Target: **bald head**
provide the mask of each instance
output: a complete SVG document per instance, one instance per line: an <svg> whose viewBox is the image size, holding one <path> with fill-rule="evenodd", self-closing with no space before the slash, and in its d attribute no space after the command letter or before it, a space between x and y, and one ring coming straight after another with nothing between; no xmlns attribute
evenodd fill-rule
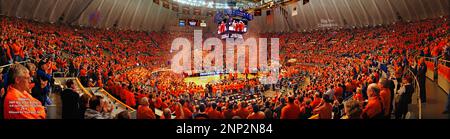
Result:
<svg viewBox="0 0 450 139"><path fill-rule="evenodd" d="M167 108L163 110L163 114L165 119L171 119L171 110L168 108Z"/></svg>
<svg viewBox="0 0 450 139"><path fill-rule="evenodd" d="M369 85L367 91L369 97L374 97L379 96L380 90L380 89L376 83L373 83Z"/></svg>
<svg viewBox="0 0 450 139"><path fill-rule="evenodd" d="M143 97L142 99L141 97L140 104L140 105L147 106L149 106L149 102L147 97Z"/></svg>

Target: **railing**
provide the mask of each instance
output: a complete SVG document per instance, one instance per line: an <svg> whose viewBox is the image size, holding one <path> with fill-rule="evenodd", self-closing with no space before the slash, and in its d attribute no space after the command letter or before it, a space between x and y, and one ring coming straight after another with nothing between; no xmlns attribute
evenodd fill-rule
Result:
<svg viewBox="0 0 450 139"><path fill-rule="evenodd" d="M439 62L440 61L443 59L439 59L443 56L441 55L442 56L432 57L425 57L417 56L420 58L424 58L425 61L431 62L434 64L435 68ZM431 70L435 70L433 69L428 69Z"/></svg>
<svg viewBox="0 0 450 139"><path fill-rule="evenodd" d="M450 61L448 60L440 59L439 58L438 63L444 65L449 65L450 63Z"/></svg>
<svg viewBox="0 0 450 139"><path fill-rule="evenodd" d="M432 57L421 57L423 58L427 61L434 61L436 59Z"/></svg>
<svg viewBox="0 0 450 139"><path fill-rule="evenodd" d="M95 94L93 94L85 89L84 87L78 79L79 78L75 78L74 76L74 78L76 81L78 88L82 90L80 91L84 91L83 92L91 97L94 95Z"/></svg>
<svg viewBox="0 0 450 139"><path fill-rule="evenodd" d="M413 77L414 80L414 84L413 85L415 89L414 88L414 93L417 93L417 97L418 109L418 119L422 119L422 106L421 102L420 89L421 89L417 78L415 74L413 74L415 73L410 70L412 69L408 69L407 71L407 75L408 74Z"/></svg>
<svg viewBox="0 0 450 139"><path fill-rule="evenodd" d="M413 94L416 93L417 93L417 100L418 106L417 104L418 114L418 119L422 119L422 107L420 93L420 89L421 89L416 75L414 73L410 68L407 68L407 70L404 70L402 74L403 75L407 74L413 77L414 82L413 84L414 90ZM435 60L435 59L427 57L423 57L427 60ZM375 67L377 68L371 67L368 68L371 70L373 70L378 68L379 66ZM397 83L397 86L400 86L401 83ZM387 73L384 74L388 75ZM383 73L385 72L383 71L382 71ZM346 99L345 101L347 101Z"/></svg>
<svg viewBox="0 0 450 139"><path fill-rule="evenodd" d="M348 101L353 100L354 94L350 94L352 95L346 97L346 98L343 99L342 103L344 103Z"/></svg>
<svg viewBox="0 0 450 139"><path fill-rule="evenodd" d="M119 104L124 106L126 110L129 110L131 112L137 111L136 110L129 106L124 103L116 98L110 94L105 90L103 89L98 90L107 96L107 97L111 99L115 102L119 103Z"/></svg>
<svg viewBox="0 0 450 139"><path fill-rule="evenodd" d="M0 65L0 69L11 66L12 65L17 64L21 64L30 62L30 60L25 60L27 61L23 61L15 63L5 65L1 66Z"/></svg>
<svg viewBox="0 0 450 139"><path fill-rule="evenodd" d="M437 71L438 77L437 82L438 86L442 88L443 89L445 93L449 94L450 92L450 61L448 60L443 59L439 59L438 62L437 67Z"/></svg>
<svg viewBox="0 0 450 139"><path fill-rule="evenodd" d="M425 61L428 62L427 67L428 71L427 72L427 77L431 79L432 81L436 81L436 82L440 88L441 87L444 91L444 92L448 93L450 92L449 90L450 86L448 83L449 80L450 82L450 75L448 75L448 69L450 66L450 61L448 60L443 59L444 56L442 55L435 57L422 57L420 58L424 58Z"/></svg>
<svg viewBox="0 0 450 139"><path fill-rule="evenodd" d="M58 77L55 75L62 75L62 77L67 77L68 73L69 72L53 72L52 75L52 77Z"/></svg>
<svg viewBox="0 0 450 139"><path fill-rule="evenodd" d="M312 116L307 119L319 119L319 114L316 114Z"/></svg>

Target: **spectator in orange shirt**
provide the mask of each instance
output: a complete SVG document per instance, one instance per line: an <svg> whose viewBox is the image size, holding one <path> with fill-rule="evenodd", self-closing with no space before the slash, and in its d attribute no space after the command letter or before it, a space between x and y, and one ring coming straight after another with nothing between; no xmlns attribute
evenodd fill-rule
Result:
<svg viewBox="0 0 450 139"><path fill-rule="evenodd" d="M252 109L253 109L253 113L252 113L246 118L249 119L265 119L265 115L264 112L260 111L260 109L258 105L257 104L253 104Z"/></svg>
<svg viewBox="0 0 450 139"><path fill-rule="evenodd" d="M175 102L172 106L173 107L175 112L175 117L176 115L175 119L186 119L183 111L183 107L179 102Z"/></svg>
<svg viewBox="0 0 450 139"><path fill-rule="evenodd" d="M118 92L117 92L119 96L122 101L126 101L126 97L128 92L127 88L128 90L128 86L124 83L123 83L120 91L119 89Z"/></svg>
<svg viewBox="0 0 450 139"><path fill-rule="evenodd" d="M102 88L103 88L103 81L102 76L99 75L98 78L97 83L97 87Z"/></svg>
<svg viewBox="0 0 450 139"><path fill-rule="evenodd" d="M288 104L284 107L282 109L280 119L298 119L301 115L300 108L299 106L294 104L294 102L295 98L293 96L289 96L291 97L288 97Z"/></svg>
<svg viewBox="0 0 450 139"><path fill-rule="evenodd" d="M250 113L247 108L247 103L245 102L241 102L240 105L239 109L235 112L235 116L239 116L242 120L243 119L247 118Z"/></svg>
<svg viewBox="0 0 450 139"><path fill-rule="evenodd" d="M314 95L314 99L312 103L311 102L311 106L313 109L317 107L322 101L321 96L320 98L320 93L318 92L317 91Z"/></svg>
<svg viewBox="0 0 450 139"><path fill-rule="evenodd" d="M301 107L300 108L301 115L300 119L307 119L311 117L312 115L313 117L313 109L310 104L311 103L311 99L305 99L307 100L303 103L305 104L300 104Z"/></svg>
<svg viewBox="0 0 450 139"><path fill-rule="evenodd" d="M204 104L200 104L199 107L198 111L199 109L199 111L193 115L193 118L196 119L209 119L209 116L205 113L206 107Z"/></svg>
<svg viewBox="0 0 450 139"><path fill-rule="evenodd" d="M147 97L143 97L140 101L140 105L138 106L136 118L139 119L156 119L155 113L154 113L152 109L150 109L149 104L148 98Z"/></svg>
<svg viewBox="0 0 450 139"><path fill-rule="evenodd" d="M30 71L30 75L34 83L34 81L35 81L37 77L36 76L36 65L32 63L27 63L26 66L29 71Z"/></svg>
<svg viewBox="0 0 450 139"><path fill-rule="evenodd" d="M172 114L170 109L169 108L165 108L163 111L163 115L159 118L162 119L172 119Z"/></svg>
<svg viewBox="0 0 450 139"><path fill-rule="evenodd" d="M319 119L332 119L332 114L333 106L331 104L332 100L330 98L326 93L324 96L323 94L321 105L319 105L315 110L314 108L313 114L319 114Z"/></svg>
<svg viewBox="0 0 450 139"><path fill-rule="evenodd" d="M221 113L216 109L221 107L219 107L218 108L216 103L212 103L211 106L212 109L211 109L207 114L210 120L211 119L223 119L223 117Z"/></svg>
<svg viewBox="0 0 450 139"><path fill-rule="evenodd" d="M380 119L384 118L384 113L382 101L379 94L380 92L380 90L376 83L373 83L369 85L367 91L369 99L367 104L362 112L362 115L361 115L363 119Z"/></svg>
<svg viewBox="0 0 450 139"><path fill-rule="evenodd" d="M212 103L208 102L206 104L206 108L205 113L209 114L209 111L210 113L213 109L212 108Z"/></svg>
<svg viewBox="0 0 450 139"><path fill-rule="evenodd" d="M343 88L341 86L343 85L338 84L340 85L337 85L334 89L335 92L334 93L335 98L339 100L343 100L342 96L343 94Z"/></svg>
<svg viewBox="0 0 450 139"><path fill-rule="evenodd" d="M361 88L357 88L355 93L353 97L353 100L360 101L358 102L363 102L364 100L363 96L362 95L362 89Z"/></svg>
<svg viewBox="0 0 450 139"><path fill-rule="evenodd" d="M135 94L132 92L131 91L128 95L127 100L127 105L134 108L136 107L136 103Z"/></svg>
<svg viewBox="0 0 450 139"><path fill-rule="evenodd" d="M12 66L9 73L8 77L8 81L10 84L8 87L6 95L4 99L4 119L46 119L46 114L45 110L40 101L32 97L29 91L30 89L31 78L28 69L22 65L18 64Z"/></svg>
<svg viewBox="0 0 450 139"><path fill-rule="evenodd" d="M22 53L21 50L22 52L22 47L20 43L19 44L19 40L15 40L17 41L13 44L12 45L11 47L13 51L14 55L14 60L15 62L19 62L22 61L22 56L21 58Z"/></svg>
<svg viewBox="0 0 450 139"><path fill-rule="evenodd" d="M384 110L384 114L386 118L386 119L390 119L391 105L391 93L389 87L388 89L389 84L388 80L385 78L381 78L379 81L378 85L380 88L380 96L383 103L383 107L385 111Z"/></svg>
<svg viewBox="0 0 450 139"><path fill-rule="evenodd" d="M232 119L232 118L235 114L233 110L234 106L234 104L229 104L228 107L228 109L222 112L223 117L226 119Z"/></svg>
<svg viewBox="0 0 450 139"><path fill-rule="evenodd" d="M88 86L88 83L87 70L84 65L83 67L80 71L79 75L80 79L80 83L81 82L83 86Z"/></svg>
<svg viewBox="0 0 450 139"><path fill-rule="evenodd" d="M345 88L346 88L344 93L343 96L345 100L350 94L351 96L351 94L353 91L354 87L351 83L349 79L345 84Z"/></svg>
<svg viewBox="0 0 450 139"><path fill-rule="evenodd" d="M182 106L183 111L184 115L184 118L187 119L192 119L192 111L189 109L190 105L188 100L186 100L182 99L181 101L180 99L180 103Z"/></svg>

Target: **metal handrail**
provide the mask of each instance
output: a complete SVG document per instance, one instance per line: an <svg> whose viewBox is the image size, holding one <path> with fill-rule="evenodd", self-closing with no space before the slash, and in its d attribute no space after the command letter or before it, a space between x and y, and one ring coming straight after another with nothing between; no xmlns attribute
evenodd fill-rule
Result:
<svg viewBox="0 0 450 139"><path fill-rule="evenodd" d="M89 91L87 91L81 83L78 78L74 77L72 78L77 82L75 82L79 88L80 90L81 88L81 91L85 94L89 95L91 97L95 95Z"/></svg>
<svg viewBox="0 0 450 139"><path fill-rule="evenodd" d="M418 98L417 97L418 103L418 107L419 119L422 119L422 106L421 102L420 89L421 89L417 78L415 74L413 74L415 73L411 71L411 69L406 70L408 71L408 73L412 75L414 79L415 85L416 87L415 92L417 92Z"/></svg>
<svg viewBox="0 0 450 139"><path fill-rule="evenodd" d="M25 60L27 61L23 61L15 63L5 65L1 66L0 67L1 68L9 67L10 66L16 64L20 64L30 62L30 60Z"/></svg>
<svg viewBox="0 0 450 139"><path fill-rule="evenodd" d="M435 59L434 57L429 57L421 56L417 56L417 58L424 58L425 61L431 61Z"/></svg>
<svg viewBox="0 0 450 139"><path fill-rule="evenodd" d="M131 111L129 112L132 112L137 111L135 109L130 106L129 106L116 98L110 94L110 93L103 89L100 89L99 92L101 92L107 96L109 98L120 104L124 106L129 110Z"/></svg>
<svg viewBox="0 0 450 139"><path fill-rule="evenodd" d="M443 64L444 63L450 63L450 61L449 60L439 59L439 61L438 59L439 63Z"/></svg>

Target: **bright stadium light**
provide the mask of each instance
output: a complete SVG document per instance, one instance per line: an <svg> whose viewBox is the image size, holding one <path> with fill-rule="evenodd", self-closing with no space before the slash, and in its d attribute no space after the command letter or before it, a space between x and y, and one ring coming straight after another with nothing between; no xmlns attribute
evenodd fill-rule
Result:
<svg viewBox="0 0 450 139"><path fill-rule="evenodd" d="M200 7L214 8L219 9L226 9L230 8L227 3L220 3L212 1L206 0L174 0L174 2L175 2L186 5Z"/></svg>
<svg viewBox="0 0 450 139"><path fill-rule="evenodd" d="M206 2L203 0L173 0L176 2L183 4L192 6L196 6L200 7L201 6L206 6Z"/></svg>

